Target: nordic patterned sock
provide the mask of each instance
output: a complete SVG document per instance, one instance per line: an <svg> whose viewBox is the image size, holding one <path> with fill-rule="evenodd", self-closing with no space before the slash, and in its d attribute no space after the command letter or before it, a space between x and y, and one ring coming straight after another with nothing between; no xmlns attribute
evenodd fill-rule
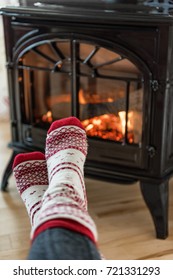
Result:
<svg viewBox="0 0 173 280"><path fill-rule="evenodd" d="M15 157L13 165L13 172L17 187L17 189L26 207L28 214L30 218L31 225L33 228L38 217L41 204L42 197L48 186L48 182L47 167L45 157L45 155L40 152L32 152L30 153L25 153L19 154Z"/></svg>
<svg viewBox="0 0 173 280"><path fill-rule="evenodd" d="M49 186L43 197L37 228L42 225L39 232L48 228L55 226L59 226L80 232L87 235L96 243L97 237L97 233L95 224L87 211L87 202L84 178L84 165L87 153L87 140L86 133L80 121L74 117L71 117L56 121L52 124L48 132L46 142L46 157L48 172Z"/></svg>

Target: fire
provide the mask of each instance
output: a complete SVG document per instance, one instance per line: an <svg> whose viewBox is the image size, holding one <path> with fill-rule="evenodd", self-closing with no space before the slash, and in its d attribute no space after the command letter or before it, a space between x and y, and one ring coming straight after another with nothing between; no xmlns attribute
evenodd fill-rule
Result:
<svg viewBox="0 0 173 280"><path fill-rule="evenodd" d="M126 121L126 113L126 111L119 112L118 117L113 114L106 114L99 116L95 117L82 121L82 123L86 131L88 136L93 137L99 137L99 138L111 140L116 141L123 141L124 137L125 137ZM128 115L128 124L127 122L128 132L127 136L129 144L134 142L134 136L132 131L132 127L130 119L133 115L133 112L129 112Z"/></svg>
<svg viewBox="0 0 173 280"><path fill-rule="evenodd" d="M126 124L126 112L124 111L122 111L117 114L119 115L121 122L122 130L123 134L125 134Z"/></svg>
<svg viewBox="0 0 173 280"><path fill-rule="evenodd" d="M130 111L127 116L127 120L126 119L126 113L125 111L121 111L117 114L119 115L111 114L105 114L97 116L87 119L83 120L82 123L85 129L88 136L93 137L98 137L98 138L110 140L118 142L122 142L126 139L128 143L134 143L136 142L135 125L134 119L136 119L134 112ZM46 123L53 123L53 118L52 113L53 112L49 111L47 113L42 116L42 121ZM84 103L85 101L81 93L80 99L80 103ZM109 101L111 102L111 97ZM127 125L126 126L126 121L127 121Z"/></svg>
<svg viewBox="0 0 173 280"><path fill-rule="evenodd" d="M47 113L42 116L42 121L45 122L51 123L53 120L52 113L53 112L49 111Z"/></svg>
<svg viewBox="0 0 173 280"><path fill-rule="evenodd" d="M124 111L120 111L116 117L114 114L105 114L81 121L85 129L88 136L93 137L99 137L99 138L111 140L116 141L123 142L124 138L125 138L126 124L126 112ZM133 112L129 112L128 115L128 123L127 121L128 134L127 132L128 143L134 143L134 136L132 122L133 116ZM51 123L53 120L52 113L53 112L49 111L47 113L42 116L42 121L44 122Z"/></svg>
<svg viewBox="0 0 173 280"><path fill-rule="evenodd" d="M133 112L128 112L128 119L127 123L128 133L128 141L129 143L133 143L134 141L134 136L132 132L133 130L132 119L133 121L134 116ZM118 114L120 118L121 122L123 135L125 135L126 125L126 112L124 111L120 111Z"/></svg>
<svg viewBox="0 0 173 280"><path fill-rule="evenodd" d="M98 93L92 94L89 92L84 92L83 88L82 90L81 88L79 91L79 103L82 104L93 103L91 104L96 103L107 102L111 102L110 103L114 101L114 99L110 97L101 97Z"/></svg>
<svg viewBox="0 0 173 280"><path fill-rule="evenodd" d="M122 125L122 129L123 133L125 133L126 123L126 112L124 111L120 111L118 114L121 120ZM127 124L128 130L132 130L133 129L132 124L132 120L134 116L133 117L133 112L129 112L128 115L128 119Z"/></svg>
<svg viewBox="0 0 173 280"><path fill-rule="evenodd" d="M124 141L126 135L129 143L133 143L135 137L133 131L134 131L133 124L134 123L133 118L133 112L128 112L127 129L127 136L126 133L126 112L124 111L120 111L116 117L114 114L105 114L98 116L93 117L82 121L82 123L86 131L88 136L94 137L98 137L103 139L107 139L115 141L120 141L120 142ZM98 103L110 102L111 104L115 100L111 97L102 96L102 97L98 94L93 94L91 95L88 91L84 92L84 90L80 88L79 95L79 103L83 105L86 104L90 103L94 104Z"/></svg>

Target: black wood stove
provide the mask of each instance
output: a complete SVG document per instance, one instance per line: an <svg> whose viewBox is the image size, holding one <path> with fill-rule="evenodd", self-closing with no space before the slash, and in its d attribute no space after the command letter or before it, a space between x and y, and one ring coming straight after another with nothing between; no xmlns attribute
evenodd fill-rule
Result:
<svg viewBox="0 0 173 280"><path fill-rule="evenodd" d="M173 51L173 1L86 1L58 1L21 1L20 6L3 8L1 12L3 17L9 87L11 122L11 141L9 145L13 151L12 156L2 178L1 190L6 190L14 157L17 153L37 150L44 151L45 139L47 130L53 120L75 115L82 121L87 133L89 144L89 152L85 168L85 175L98 179L123 183L131 183L139 180L143 197L151 213L156 229L156 237L161 238L166 238L168 234L168 183L173 171Z"/></svg>

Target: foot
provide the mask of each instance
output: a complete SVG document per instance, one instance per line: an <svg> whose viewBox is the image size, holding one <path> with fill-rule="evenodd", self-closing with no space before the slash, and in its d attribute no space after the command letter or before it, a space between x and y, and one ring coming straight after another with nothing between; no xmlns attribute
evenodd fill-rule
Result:
<svg viewBox="0 0 173 280"><path fill-rule="evenodd" d="M93 234L93 240L97 239L96 227L87 210L87 202L84 178L84 165L87 153L87 140L86 133L82 125L78 119L74 117L68 118L56 121L52 124L48 132L46 142L46 157L48 172L49 186L43 197L39 224L45 223L47 221L61 219L68 220L69 229L74 229L73 223L77 222L79 225L78 229L84 227Z"/></svg>
<svg viewBox="0 0 173 280"><path fill-rule="evenodd" d="M17 189L25 205L31 221L31 225L34 226L36 220L40 209L42 197L48 186L47 168L44 154L40 152L33 152L31 153L27 153L19 154L15 157L13 165L13 172L16 183Z"/></svg>

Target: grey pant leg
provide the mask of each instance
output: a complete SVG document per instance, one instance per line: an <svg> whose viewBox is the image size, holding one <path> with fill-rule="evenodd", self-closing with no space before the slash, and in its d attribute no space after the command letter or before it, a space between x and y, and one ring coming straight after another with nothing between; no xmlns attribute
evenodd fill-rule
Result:
<svg viewBox="0 0 173 280"><path fill-rule="evenodd" d="M33 242L28 257L29 260L100 260L101 258L99 253L95 245L88 237L76 232L72 231L62 228L51 228L42 232L37 236Z"/></svg>

